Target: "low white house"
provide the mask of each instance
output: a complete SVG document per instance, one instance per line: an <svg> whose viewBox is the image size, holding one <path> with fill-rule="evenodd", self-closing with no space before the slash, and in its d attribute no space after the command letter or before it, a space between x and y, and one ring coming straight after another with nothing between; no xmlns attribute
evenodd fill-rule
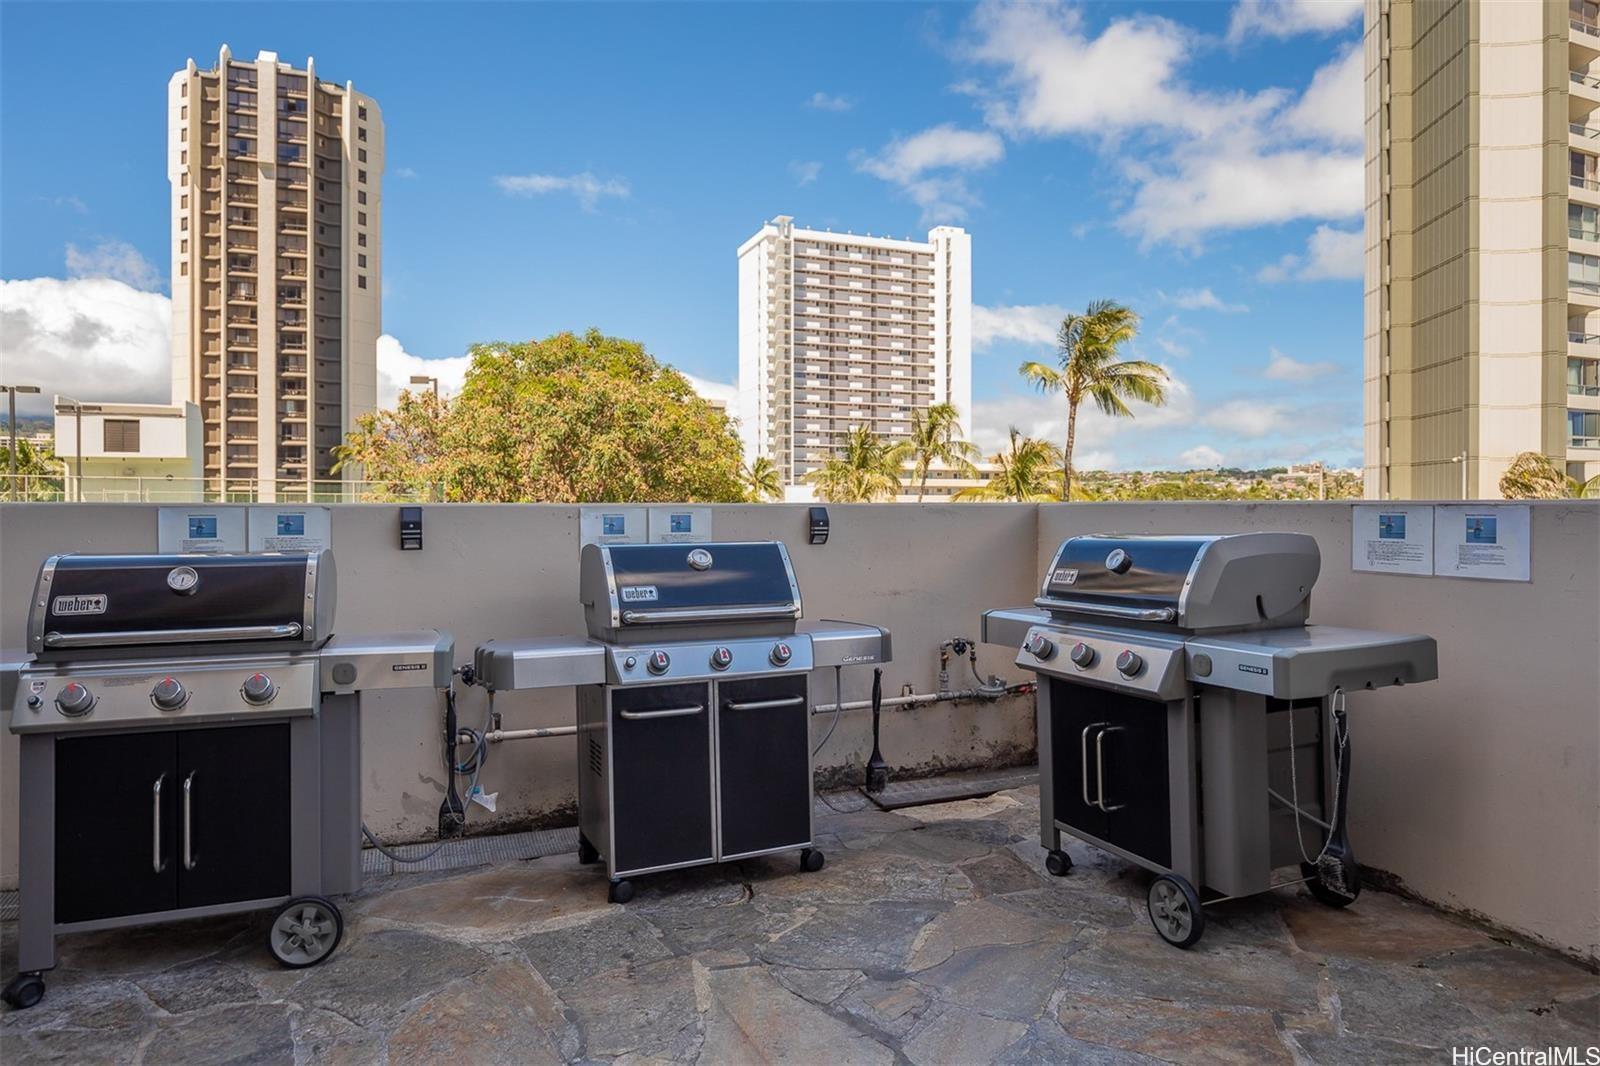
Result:
<svg viewBox="0 0 1600 1066"><path fill-rule="evenodd" d="M64 461L67 500L183 500L197 497L200 490L203 428L198 405L188 402L172 405L80 402L56 395L54 402L56 456Z"/></svg>

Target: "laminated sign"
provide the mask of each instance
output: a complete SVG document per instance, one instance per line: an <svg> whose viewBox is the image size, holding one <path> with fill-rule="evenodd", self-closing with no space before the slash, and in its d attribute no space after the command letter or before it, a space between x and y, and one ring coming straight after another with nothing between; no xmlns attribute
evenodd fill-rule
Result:
<svg viewBox="0 0 1600 1066"><path fill-rule="evenodd" d="M1531 581L1530 536L1530 508L1526 505L1469 504L1436 506L1434 523L1435 563L1436 575L1518 581Z"/></svg>
<svg viewBox="0 0 1600 1066"><path fill-rule="evenodd" d="M1352 513L1352 570L1420 575L1431 575L1434 571L1434 508L1430 506L1400 505L1363 505L1354 506Z"/></svg>

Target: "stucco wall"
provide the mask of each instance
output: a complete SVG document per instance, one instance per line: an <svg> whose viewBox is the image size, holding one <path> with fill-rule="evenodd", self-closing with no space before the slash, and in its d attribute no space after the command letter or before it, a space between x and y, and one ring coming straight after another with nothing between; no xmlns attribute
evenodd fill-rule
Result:
<svg viewBox="0 0 1600 1066"><path fill-rule="evenodd" d="M1348 504L832 505L833 536L823 548L804 544L805 507L786 505L717 507L714 532L723 539L780 538L790 544L809 618L842 617L883 624L893 632L896 661L885 669L885 693L935 687L939 640L974 635L982 608L1030 603L1048 556L1066 535L1098 531L1157 532L1280 529L1311 533L1323 547L1323 569L1313 600L1313 622L1428 632L1440 640L1440 682L1351 696L1355 752L1351 829L1360 859L1399 876L1423 896L1470 911L1570 951L1595 956L1600 933L1600 689L1600 504L1534 504L1532 582L1523 584L1351 573ZM353 505L332 508L340 592L336 628L347 633L435 625L456 633L459 663L484 638L582 632L575 589L579 509L560 506L427 506L423 553L399 552L395 507ZM369 697L364 725L364 816L381 836L413 840L432 832L442 791L437 741L440 706L424 694L394 693ZM0 505L0 648L22 647L27 603L39 561L52 551L147 551L156 547L153 505ZM941 705L886 717L884 754L896 768L973 764L1012 757L1032 742L1031 702L1015 698L1000 704ZM567 739L510 742L495 748L481 783L500 794L502 821L555 818L573 801L573 748ZM0 737L0 884L15 884L16 744L9 732ZM572 695L508 693L497 700L508 728L570 723ZM817 763L822 769L859 765L871 747L868 717L847 713ZM983 648L979 669L1020 680L1007 649ZM459 700L463 721L475 725L485 711L483 693L466 689ZM847 670L845 699L866 697L871 673ZM831 671L814 678L816 700L831 700ZM968 680L956 663L954 685Z"/></svg>

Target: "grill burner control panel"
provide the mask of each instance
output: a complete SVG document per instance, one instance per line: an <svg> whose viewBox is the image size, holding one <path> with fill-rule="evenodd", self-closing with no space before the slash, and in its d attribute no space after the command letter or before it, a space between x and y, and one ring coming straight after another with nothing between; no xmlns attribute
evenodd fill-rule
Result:
<svg viewBox="0 0 1600 1066"><path fill-rule="evenodd" d="M316 660L280 660L268 663L253 659L233 662L120 663L114 666L74 668L69 664L33 667L23 671L11 715L11 730L16 733L92 729L145 724L231 720L266 715L286 717L313 713L318 693Z"/></svg>
<svg viewBox="0 0 1600 1066"><path fill-rule="evenodd" d="M609 684L637 684L719 677L723 678L782 672L806 673L814 668L814 654L809 635L798 634L793 636L756 638L700 642L673 642L663 646L635 645L607 646Z"/></svg>
<svg viewBox="0 0 1600 1066"><path fill-rule="evenodd" d="M1028 631L1015 661L1018 666L1044 674L1164 700L1181 698L1185 682L1184 642L1143 634L1133 640L1129 634L1072 627L1035 627ZM1068 649L1065 656L1058 654L1058 649Z"/></svg>

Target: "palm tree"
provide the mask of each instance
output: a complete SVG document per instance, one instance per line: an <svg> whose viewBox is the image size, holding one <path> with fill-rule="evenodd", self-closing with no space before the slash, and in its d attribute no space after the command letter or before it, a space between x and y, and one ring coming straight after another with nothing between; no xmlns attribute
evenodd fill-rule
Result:
<svg viewBox="0 0 1600 1066"><path fill-rule="evenodd" d="M745 467L742 472L746 491L753 502L761 502L779 499L782 495L782 488L778 469L771 459L765 456L758 456L751 465Z"/></svg>
<svg viewBox="0 0 1600 1066"><path fill-rule="evenodd" d="M1582 482L1566 474L1549 457L1537 452L1523 452L1516 456L1499 481L1499 489L1506 499L1537 499L1600 498L1600 476Z"/></svg>
<svg viewBox="0 0 1600 1066"><path fill-rule="evenodd" d="M900 490L900 470L909 450L905 444L891 445L877 436L867 426L857 426L849 432L842 450L827 459L823 466L806 475L806 480L815 487L818 498L826 502L870 502L896 496Z"/></svg>
<svg viewBox="0 0 1600 1066"><path fill-rule="evenodd" d="M1071 498L1077 413L1082 400L1089 397L1104 414L1116 417L1134 417L1128 399L1155 405L1165 404L1168 375L1159 365L1143 360L1117 361L1118 350L1136 335L1140 318L1136 312L1109 299L1090 302L1084 314L1067 314L1057 333L1058 368L1034 361L1023 363L1019 372L1043 392L1063 392L1068 410L1066 442L1062 452L1063 498Z"/></svg>
<svg viewBox="0 0 1600 1066"><path fill-rule="evenodd" d="M923 502L929 470L935 462L949 465L958 475L970 476L974 471L973 460L981 455L976 447L958 436L960 425L958 409L952 404L941 403L913 413L910 438L907 449L913 463L913 474L918 484L917 501Z"/></svg>
<svg viewBox="0 0 1600 1066"><path fill-rule="evenodd" d="M954 495L953 499L967 501L992 501L1047 502L1060 500L1057 466L1061 461L1061 450L1049 441L1024 435L1013 425L1009 430L1009 443L1006 449L993 456L992 461L1001 468L985 485L964 489Z"/></svg>

